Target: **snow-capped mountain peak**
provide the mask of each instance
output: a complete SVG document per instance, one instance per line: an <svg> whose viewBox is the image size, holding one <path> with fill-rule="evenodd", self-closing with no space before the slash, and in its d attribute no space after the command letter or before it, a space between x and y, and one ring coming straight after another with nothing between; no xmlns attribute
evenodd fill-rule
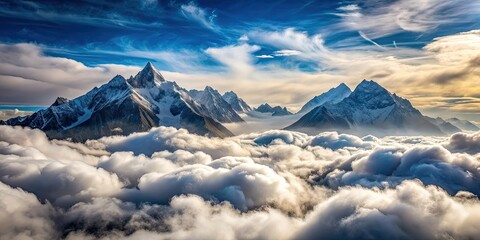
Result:
<svg viewBox="0 0 480 240"><path fill-rule="evenodd" d="M197 101L204 106L201 111L208 115L213 117L221 122L240 122L244 120L240 117L229 103L225 101L218 91L209 86L206 86L203 91L193 90L189 91L189 94Z"/></svg>
<svg viewBox="0 0 480 240"><path fill-rule="evenodd" d="M70 101L70 100L64 97L57 97L57 98L53 104L50 106L57 106L61 105Z"/></svg>
<svg viewBox="0 0 480 240"><path fill-rule="evenodd" d="M352 91L351 90L346 84L342 83L341 84L334 88L332 88L326 92L323 93L313 98L304 105L298 113L305 113L311 110L316 107L326 104L334 104L339 102L350 95Z"/></svg>
<svg viewBox="0 0 480 240"><path fill-rule="evenodd" d="M466 120L462 120L455 117L454 118L450 118L446 120L446 121L459 128L465 131L479 131L480 129L478 126L471 122Z"/></svg>
<svg viewBox="0 0 480 240"><path fill-rule="evenodd" d="M224 122L243 121L215 89L208 87L204 91L200 91L207 101L203 102L194 98L193 94L171 81L166 81L150 62L135 77L131 77L127 80L123 77L118 75L104 85L94 88L85 94L69 101L58 100L58 104L37 112L29 116L13 118L6 121L0 121L0 124L27 126L41 129L51 138L70 138L75 141L83 141L116 134L129 134L133 132L146 131L153 127L160 126L169 126L185 128L194 133L222 137L229 136L233 134L220 123Z"/></svg>
<svg viewBox="0 0 480 240"><path fill-rule="evenodd" d="M367 134L369 129L374 129L393 134L411 134L420 132L437 135L442 133L438 126L432 123L416 109L414 108L408 100L391 93L379 84L371 80L363 80L348 97L335 104L329 104L316 107L306 114L296 122L286 129L306 130L304 129L325 130L335 130L339 123L348 123L346 124L341 124L345 131L366 131Z"/></svg>
<svg viewBox="0 0 480 240"><path fill-rule="evenodd" d="M224 93L224 95L222 97L225 101L229 103L235 111L240 112L248 112L252 110L252 108L241 98L234 92L232 91L231 91Z"/></svg>
<svg viewBox="0 0 480 240"><path fill-rule="evenodd" d="M353 94L352 92L352 97L356 96L375 95L380 95L384 96L386 95L390 95L390 92L376 82L372 80L363 80L354 90Z"/></svg>
<svg viewBox="0 0 480 240"><path fill-rule="evenodd" d="M148 62L144 68L134 77L129 78L128 81L131 86L135 88L150 88L156 85L158 85L162 82L166 82L164 78L159 71L155 68L151 62Z"/></svg>
<svg viewBox="0 0 480 240"><path fill-rule="evenodd" d="M368 109L382 109L387 107L392 106L396 103L402 106L405 105L411 108L411 104L407 101L405 99L401 98L396 95L391 93L386 89L376 82L372 80L363 80L355 89L345 100L354 104L359 104Z"/></svg>
<svg viewBox="0 0 480 240"><path fill-rule="evenodd" d="M254 109L255 111L265 113L272 113L272 116L279 116L292 115L292 113L285 107L277 106L273 107L268 104L269 103L266 103L262 104L258 107Z"/></svg>

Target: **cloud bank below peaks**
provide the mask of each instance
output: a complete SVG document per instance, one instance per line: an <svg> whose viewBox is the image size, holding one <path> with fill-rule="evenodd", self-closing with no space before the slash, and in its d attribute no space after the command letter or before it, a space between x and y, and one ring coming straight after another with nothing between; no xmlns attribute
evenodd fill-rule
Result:
<svg viewBox="0 0 480 240"><path fill-rule="evenodd" d="M279 130L248 134L224 139L211 138L190 134L185 130L166 127L153 128L149 132L103 138L82 144L48 140L42 131L0 125L0 204L8 207L0 209L0 219L10 219L0 225L0 235L12 238L65 238L69 239L96 238L136 239L141 238L168 239L185 239L193 237L215 239L345 239L372 238L475 239L480 233L476 226L480 218L480 205L479 196L480 166L477 133L454 135L450 137L364 137L328 132L313 136L295 132Z"/></svg>

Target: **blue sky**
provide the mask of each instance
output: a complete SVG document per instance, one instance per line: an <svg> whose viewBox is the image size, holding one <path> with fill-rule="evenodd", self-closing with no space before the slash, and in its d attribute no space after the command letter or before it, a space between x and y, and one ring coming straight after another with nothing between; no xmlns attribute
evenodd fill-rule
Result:
<svg viewBox="0 0 480 240"><path fill-rule="evenodd" d="M169 60L161 56L127 56L130 51L143 51L154 52L158 51L193 52L198 55L199 61L207 67L219 65L206 54L202 54L204 49L236 44L242 36L254 31L279 31L290 28L313 35L321 34L327 47L340 48L373 45L367 40L363 39L358 30L342 27L344 8L356 6L366 12L388 5L395 1L231 1L127 1L116 3L97 1L78 1L66 3L65 1L4 1L0 7L0 14L3 27L0 31L1 41L5 43L28 42L44 46L48 55L65 57L79 61L89 66L100 64L113 63L131 65L144 65L145 61L154 61L158 67L167 70L185 70L169 64ZM372 29L372 37L365 35L381 45L391 46L395 40L396 46L406 46L420 49L436 37L453 34L478 28L480 18L468 12L460 13L454 12L464 10L462 5L457 9L443 9L436 14L454 15L458 20L447 21L443 24L433 16L429 21L435 21L440 23L424 23L431 31L401 31L393 29L380 33ZM259 55L269 55L277 49L263 43L262 49L256 53ZM260 64L266 61L284 63L284 58L260 60ZM309 65L305 62L299 64L307 70Z"/></svg>
<svg viewBox="0 0 480 240"><path fill-rule="evenodd" d="M18 59L37 58L45 64L40 67L31 62L8 60L8 64L0 69L0 83L10 92L32 96L21 101L7 94L0 98L1 104L23 104L44 105L54 100L56 94L74 97L94 86L107 81L115 75L114 70L121 74L132 74L148 61L152 61L169 79L183 83L188 88L201 88L206 85L211 85L223 91L235 90L254 106L265 101L297 109L310 98L344 81L352 88L364 78L373 78L391 90L411 99L415 105L426 112L444 116L448 110L460 112L469 118L477 114L478 96L467 83L478 79L476 64L471 70L469 63L474 62L476 55L467 49L462 49L462 58L453 64L445 60L456 53L467 33L469 43L475 45L478 41L476 29L480 29L480 3L476 1L458 0L422 0L312 1L150 1L125 1L116 3L97 1L1 1L0 6L0 39L3 53ZM60 76L36 78L33 73L27 76L23 68L44 70L49 66L54 68L61 63L68 62ZM406 69L421 71L418 78L404 75ZM76 76L71 67L76 64L85 71ZM35 93L23 89L27 84L39 90ZM271 92L267 98L260 93ZM81 80L77 76L92 76ZM470 90L458 90L459 85ZM418 85L421 89L412 89L413 85ZM259 86L252 90L251 84ZM53 90L58 85L65 87ZM433 98L438 104L431 104ZM436 79L424 80L432 76Z"/></svg>

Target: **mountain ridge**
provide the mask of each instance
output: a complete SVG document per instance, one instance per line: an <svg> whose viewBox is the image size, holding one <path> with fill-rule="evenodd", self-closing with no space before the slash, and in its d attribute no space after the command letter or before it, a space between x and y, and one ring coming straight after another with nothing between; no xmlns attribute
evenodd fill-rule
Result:
<svg viewBox="0 0 480 240"><path fill-rule="evenodd" d="M334 130L331 126L337 126L340 121L342 128L339 130L346 131L357 131L377 129L388 132L406 133L413 132L421 132L433 135L439 135L443 134L439 127L432 123L424 116L406 99L399 97L395 93L391 93L374 81L363 80L348 97L335 104L330 104L323 106L319 106L313 109L294 123L284 129L301 131L306 129L315 130Z"/></svg>
<svg viewBox="0 0 480 240"><path fill-rule="evenodd" d="M123 135L141 131L146 131L157 126L169 126L186 129L193 133L218 137L234 136L222 123L245 122L240 115L247 117L251 115L252 108L233 91L226 92L222 95L214 88L207 86L202 90L186 90L173 81L167 81L149 61L142 70L127 79L120 75L116 75L108 82L92 89L83 95L73 99L58 97L50 107L36 112L31 115L12 118L0 123L5 125L26 126L43 130L51 138L69 138L75 141L83 141L113 135ZM392 93L373 80L362 80L353 91L343 83L311 99L295 114L299 116L284 129L300 131L322 131L363 132L367 134L378 131L383 131L395 135L422 133L432 135L449 134L461 131L476 131L480 130L476 125L468 121L455 118L446 119L426 117L406 99ZM274 106L264 103L253 110L262 113L270 113L272 117L293 115L286 107Z"/></svg>
<svg viewBox="0 0 480 240"><path fill-rule="evenodd" d="M45 110L41 110L29 116L13 118L2 122L2 124L24 126L41 129L51 138L68 138L78 142L112 135L125 134L141 131L147 131L153 127L162 125L167 126L182 127L194 133L219 137L226 137L234 135L220 123L223 119L216 119L220 114L209 114L211 106L207 106L193 98L186 89L180 87L174 82L166 81L150 62L135 77L131 77L127 80L123 76L117 75L108 82L99 87L95 87L87 93L72 100L61 103L57 102ZM237 115L240 121L244 121Z"/></svg>
<svg viewBox="0 0 480 240"><path fill-rule="evenodd" d="M302 107L297 113L297 114L306 113L316 107L326 104L330 103L334 104L339 102L350 95L352 91L351 90L346 84L342 83L336 87L332 88L325 92L321 94L314 97L305 104Z"/></svg>
<svg viewBox="0 0 480 240"><path fill-rule="evenodd" d="M276 106L273 107L268 104L269 103L265 103L258 106L258 107L254 109L255 111L263 113L272 113L272 116L281 116L292 115L292 114L286 107Z"/></svg>
<svg viewBox="0 0 480 240"><path fill-rule="evenodd" d="M231 105L234 110L240 113L246 113L253 110L252 109L242 98L240 98L235 92L231 91L228 91L223 94L222 97L225 101Z"/></svg>

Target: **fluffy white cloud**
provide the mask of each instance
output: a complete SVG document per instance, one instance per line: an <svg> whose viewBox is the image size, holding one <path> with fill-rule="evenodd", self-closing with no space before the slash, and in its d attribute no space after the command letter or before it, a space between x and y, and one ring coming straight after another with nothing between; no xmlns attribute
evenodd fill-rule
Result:
<svg viewBox="0 0 480 240"><path fill-rule="evenodd" d="M72 162L68 164L64 164L58 161L41 160L21 157L17 158L13 157L5 157L0 163L0 181L1 181L13 187L19 187L29 192L33 193L42 200L47 200L56 205L65 206L72 205L79 201L87 201L93 197L102 196L109 196L117 194L122 186L122 184L115 175L81 162Z"/></svg>
<svg viewBox="0 0 480 240"><path fill-rule="evenodd" d="M17 109L13 109L15 110L0 110L0 120L8 120L8 119L20 116L24 116L32 114L34 112L26 111L21 111Z"/></svg>
<svg viewBox="0 0 480 240"><path fill-rule="evenodd" d="M53 238L82 239L86 238L127 239L149 238L158 239L186 239L192 236L211 239L316 239L320 237L328 239L356 239L367 236L373 238L415 238L434 239L438 238L471 239L478 235L480 180L480 162L476 153L477 134L458 134L451 137L393 137L377 138L370 136L361 138L351 135L328 132L315 136L280 130L248 134L225 139L209 138L191 134L184 130L165 127L154 128L150 132L104 138L84 144L76 144L63 141L49 141L41 131L3 126L0 131L0 205L5 206L0 213L0 233L11 238Z"/></svg>
<svg viewBox="0 0 480 240"><path fill-rule="evenodd" d="M0 102L14 103L19 104L29 104L33 103L40 104L49 105L54 102L57 96L72 98L82 94L94 87L106 82L118 74L129 76L139 71L138 67L127 66L111 64L100 65L93 67L89 67L77 61L65 58L46 56L43 52L43 48L37 45L24 43L26 44L0 44L0 84L2 87L0 93ZM22 95L22 99L17 97Z"/></svg>
<svg viewBox="0 0 480 240"><path fill-rule="evenodd" d="M310 144L313 146L320 146L328 148L335 150L342 148L349 147L362 147L366 148L371 147L370 143L364 141L358 137L352 135L344 134L339 134L336 132L324 132L316 136L312 139Z"/></svg>
<svg viewBox="0 0 480 240"><path fill-rule="evenodd" d="M259 134L257 137L256 134L249 135L251 136L255 136L254 141L256 144L261 145L267 145L274 144L275 142L282 141L279 143L293 144L299 146L305 145L306 143L306 139L309 137L305 134L299 133L300 132L295 132L280 130L272 130Z"/></svg>
<svg viewBox="0 0 480 240"><path fill-rule="evenodd" d="M450 138L448 144L445 146L452 151L457 152L464 152L472 154L475 154L480 152L480 132L475 132L477 133L459 133L453 134Z"/></svg>
<svg viewBox="0 0 480 240"><path fill-rule="evenodd" d="M209 48L204 51L219 62L223 64L228 67L228 70L232 73L235 78L240 79L246 77L254 71L253 63L254 59L252 55L256 51L260 50L260 47L255 45L249 45L245 43L239 45L235 45L227 46L219 48Z"/></svg>
<svg viewBox="0 0 480 240"><path fill-rule="evenodd" d="M148 132L138 133L132 134L127 137L108 137L98 140L99 143L103 144L106 149L111 152L122 151L131 151L137 154L142 154L151 155L156 152L167 150L172 152L179 149L191 151L202 151L216 158L228 155L241 156L247 156L250 154L248 150L242 148L238 139L227 139L225 140L213 138L213 139L189 133L186 129L176 129L172 127L162 127L153 128Z"/></svg>
<svg viewBox="0 0 480 240"><path fill-rule="evenodd" d="M121 53L103 52L107 54L126 54L130 56L141 56L156 59L169 66L172 71L161 71L167 79L176 81L183 87L201 89L210 84L221 91L234 90L251 105L257 105L265 102L286 106L290 109L296 110L312 97L343 82L353 87L362 79L374 79L391 91L411 100L414 105L425 113L450 118L454 112L457 117L473 119L480 106L478 98L478 57L476 53L479 40L477 30L436 38L422 49L412 49L399 45L395 48L387 46L341 47L343 48L327 47L321 34L311 34L289 28L275 31L258 30L246 33L249 39L247 44L244 40L235 45L206 48L202 53L188 50L172 51L156 51L152 52L147 49L140 49L128 41L121 46L126 51ZM43 54L43 47L31 44L2 44L4 64L0 68L2 90L0 100L7 103L51 104L56 96L74 97L84 93L95 85L99 85L118 73L128 77L136 73L141 67L128 67L117 65L100 65L93 67L87 67L80 63L69 59L49 57ZM272 49L270 56L276 51L288 50L299 55L290 55L285 64L280 64L276 61L259 61L255 54L261 47L265 49ZM225 67L223 72L217 67L214 72L202 62L204 52ZM305 72L299 62L306 62L313 71ZM413 82L420 87L417 88L405 88ZM371 40L368 32L364 32L366 37ZM19 99L18 94L28 97Z"/></svg>
<svg viewBox="0 0 480 240"><path fill-rule="evenodd" d="M354 239L364 238L379 239L391 238L406 239L475 238L479 231L473 227L474 221L478 220L480 216L476 213L479 209L479 204L464 203L460 200L451 197L440 189L432 186L425 186L413 181L406 181L394 189L382 191L364 189L356 187L343 189L326 201L318 205L306 218L306 225L300 230L298 239L315 239L319 236L326 236L325 239L341 239L345 238Z"/></svg>
<svg viewBox="0 0 480 240"><path fill-rule="evenodd" d="M373 190L356 187L342 189L325 201L318 204L304 219L291 217L271 208L267 208L261 211L253 211L241 214L233 209L227 204L212 204L194 196L183 196L174 198L167 209L162 209L155 206L134 211L131 206L117 201L97 201L93 204L85 204L73 210L76 214L66 213L84 220L80 222L83 228L69 235L69 239L81 239L89 236L86 226L98 220L96 227L101 229L103 237L125 239L151 238L160 239L188 239L193 236L203 239L243 239L247 238L276 239L342 239L352 239L365 238L382 239L387 237L403 239L420 238L426 239L449 238L474 239L480 231L475 227L479 217L478 212L480 205L476 202L463 197L451 197L442 190L432 186L426 186L414 181L406 181L395 189L383 190ZM148 220L156 214L165 217L153 224ZM119 230L123 228L133 230L133 234L126 235ZM109 224L114 230L110 231L105 226ZM133 226L146 228L129 229ZM102 223L98 219L106 219Z"/></svg>
<svg viewBox="0 0 480 240"><path fill-rule="evenodd" d="M34 194L27 193L20 189L13 188L0 182L0 234L2 238L19 240L24 239L49 239L58 238L59 234L55 230L53 218L52 209L49 204L42 205Z"/></svg>
<svg viewBox="0 0 480 240"><path fill-rule="evenodd" d="M120 198L130 201L137 202L154 202L162 204L168 203L172 197L184 194L194 194L215 202L227 201L237 208L245 211L254 208L269 204L276 204L279 206L287 206L292 207L296 205L296 197L292 192L291 188L285 178L279 175L273 170L267 166L256 164L250 158L230 158L218 159L207 165L192 165L179 168L166 174L158 173L149 173L144 175L140 178L138 186L139 190L134 189L126 191Z"/></svg>
<svg viewBox="0 0 480 240"><path fill-rule="evenodd" d="M11 154L13 150L14 152L23 151L19 156L26 157L33 157L37 159L50 159L48 158L58 159L63 162L74 161L80 161L91 164L94 164L98 161L98 157L92 155L102 153L102 151L88 151L91 155L83 154L88 148L81 145L82 144L67 143L63 141L50 141L47 137L45 133L40 130L20 127L0 126L0 143L2 143L2 150L0 150L0 154Z"/></svg>
<svg viewBox="0 0 480 240"><path fill-rule="evenodd" d="M450 64L455 63L455 64L467 62L478 56L478 52L480 49L480 30L472 30L472 31L436 38L433 42L424 47L424 49L430 52L435 54L435 56L441 63Z"/></svg>

